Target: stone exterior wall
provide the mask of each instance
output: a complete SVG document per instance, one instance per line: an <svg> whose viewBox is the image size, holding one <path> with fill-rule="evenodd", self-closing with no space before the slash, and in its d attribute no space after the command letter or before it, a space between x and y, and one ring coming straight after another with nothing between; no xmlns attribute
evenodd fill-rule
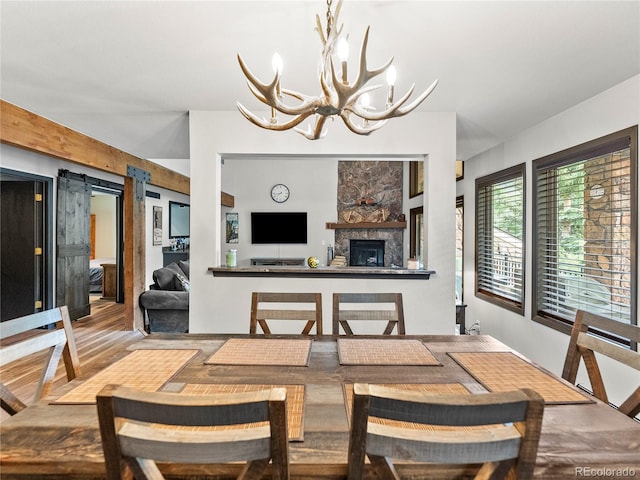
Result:
<svg viewBox="0 0 640 480"><path fill-rule="evenodd" d="M402 214L403 196L403 170L404 162L392 161L339 161L338 166L337 208L338 222L344 222L345 214L352 214L365 219L379 216L380 212L384 212L387 221L397 221ZM385 251L384 266L389 267L393 265L403 266L403 229L372 228L335 229L335 255L343 255L349 259L349 239L380 239L385 240Z"/></svg>
<svg viewBox="0 0 640 480"><path fill-rule="evenodd" d="M584 201L585 209L585 274L597 276L611 290L611 301L616 302L628 303L631 281L631 203L630 166L629 148L619 152L590 160L585 164L586 184Z"/></svg>

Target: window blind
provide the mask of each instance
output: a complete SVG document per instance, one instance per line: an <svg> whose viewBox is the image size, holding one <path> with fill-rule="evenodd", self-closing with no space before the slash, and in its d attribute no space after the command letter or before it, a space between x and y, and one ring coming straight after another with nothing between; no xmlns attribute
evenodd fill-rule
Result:
<svg viewBox="0 0 640 480"><path fill-rule="evenodd" d="M572 321L576 310L581 309L627 323L631 323L632 307L632 286L633 210L633 186L630 142L628 138L617 141L552 162L534 162L536 202L536 306L539 314Z"/></svg>
<svg viewBox="0 0 640 480"><path fill-rule="evenodd" d="M523 307L524 242L524 164L494 175L477 179L476 185L476 294L490 300L495 300L499 303L506 302L519 312Z"/></svg>

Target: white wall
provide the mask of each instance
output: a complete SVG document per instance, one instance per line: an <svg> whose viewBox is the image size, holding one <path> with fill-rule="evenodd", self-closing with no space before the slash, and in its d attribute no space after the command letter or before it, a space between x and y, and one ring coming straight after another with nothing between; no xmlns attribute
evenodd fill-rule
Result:
<svg viewBox="0 0 640 480"><path fill-rule="evenodd" d="M334 230L326 230L326 222L336 222L337 168L337 159L286 157L277 159L255 158L257 159L225 158L222 168L222 190L234 194L235 200L234 208L223 207L221 230L222 253L231 248L238 250L237 258L239 266L248 266L252 257L300 257L317 256L321 262L326 263L326 247L334 242ZM286 245L251 245L250 215L251 211L284 212L308 212L308 242L305 246L300 244ZM239 224L238 244L226 244L225 225L225 214L228 212L238 213ZM285 203L275 203L270 196L270 189L276 183L284 183L290 188L290 197Z"/></svg>
<svg viewBox="0 0 640 480"><path fill-rule="evenodd" d="M190 197L186 195L154 186L148 186L147 190L160 194L160 199L150 197L146 197L145 206L146 257L145 270L146 286L153 284L153 271L163 266L163 262L162 247L169 247L169 201L174 201L190 204ZM160 206L162 209L162 245L153 245L153 206Z"/></svg>
<svg viewBox="0 0 640 480"><path fill-rule="evenodd" d="M91 202L91 214L95 214L95 259L116 259L116 196L107 194L92 194Z"/></svg>
<svg viewBox="0 0 640 480"><path fill-rule="evenodd" d="M1 167L17 171L34 174L53 179L53 203L52 208L55 217L58 169L65 169L122 185L123 181L122 177L105 172L85 167L48 156L2 144L0 144ZM152 186L146 188L161 194L161 199L146 198L145 208L146 212L146 230L147 234L146 253L146 285L152 283L152 271L162 266L162 259L161 246L152 247L152 205L159 205L163 207L163 245L168 246L168 201L173 200L189 204L189 196ZM116 254L112 254L107 257L112 258ZM55 284L51 286L55 293ZM54 283L57 276L53 275ZM55 260L53 266L55 270Z"/></svg>
<svg viewBox="0 0 640 480"><path fill-rule="evenodd" d="M294 132L270 132L255 127L236 112L191 111L190 116L191 190L191 267L190 332L248 332L247 294L252 287L251 279L235 282L228 278L213 277L206 269L220 265L224 251L222 240L223 213L218 200L222 179L221 158L237 155L327 156L326 161L334 161L331 156L377 157L407 155L428 155L425 165L425 190L430 193L423 198L427 228L427 253L426 266L438 273L427 281L416 281L404 302L412 313L415 329L409 333L453 333L455 318L454 291L455 235L455 114L451 112L431 113L414 112L406 117L392 120L382 129L367 137L357 136L347 131L340 121L328 122L329 133L323 140L309 141ZM330 284L333 291L347 291L356 286L353 280L335 280ZM302 282L298 279L289 279L277 285L289 289ZM388 289L400 289L402 284L387 280L384 286ZM381 288L364 281L359 288ZM315 175L311 169L304 169L303 175ZM225 191L233 195L234 191L225 184ZM309 278L309 287L320 285ZM325 325L330 321L330 314L325 313ZM265 203L271 202L266 191ZM441 208L451 204L451 209Z"/></svg>
<svg viewBox="0 0 640 480"><path fill-rule="evenodd" d="M78 173L100 178L104 180L116 183L121 182L121 178L112 174L105 173L51 157L22 149L3 144L0 144L0 157L1 161L0 166L7 169L41 176L53 179L53 190L52 194L53 202L52 209L54 217L54 236L53 240L54 244L53 252L56 252L55 237L55 216L57 201L57 178L59 169L66 169ZM56 277L55 273L56 263L54 258L52 264L54 269L52 291L55 300Z"/></svg>
<svg viewBox="0 0 640 480"><path fill-rule="evenodd" d="M640 76L636 76L523 132L500 145L465 162L464 179L458 182L458 195L464 195L464 282L466 310L466 323L480 322L481 333L492 335L557 374L561 374L568 343L568 336L531 320L532 278L532 267L535 261L531 246L533 226L532 195L532 161L538 158L638 124L640 120ZM526 178L526 244L527 250L525 280L525 315L521 316L474 297L474 241L475 179L520 163L527 163ZM601 365L610 400L619 404L636 388L640 379L640 373L604 358ZM582 367L578 381L588 386L589 382Z"/></svg>

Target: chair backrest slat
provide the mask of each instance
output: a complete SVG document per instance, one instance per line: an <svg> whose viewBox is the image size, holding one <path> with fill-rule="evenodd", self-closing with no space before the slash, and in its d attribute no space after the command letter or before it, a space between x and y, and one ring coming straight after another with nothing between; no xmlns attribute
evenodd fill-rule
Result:
<svg viewBox="0 0 640 480"><path fill-rule="evenodd" d="M257 292L260 302L271 302L294 303L315 303L318 293L308 292Z"/></svg>
<svg viewBox="0 0 640 480"><path fill-rule="evenodd" d="M576 314L572 329L562 374L562 378L575 385L581 360L584 362L594 396L605 403L609 402L604 381L597 361L596 352L640 371L640 352L631 349L624 344L625 342L634 347L640 343L640 326L622 323L600 315L578 310ZM619 407L619 411L633 418L640 413L640 385ZM602 337L598 334L608 337L619 337L623 343L618 343Z"/></svg>
<svg viewBox="0 0 640 480"><path fill-rule="evenodd" d="M463 436L460 432L430 432L427 440L423 439L424 435L419 431L409 432L374 423L368 423L367 450L369 454L392 458L411 458L412 461L442 463L475 463L496 462L518 458L522 437L514 426L499 427L476 432L472 431L465 432ZM394 438L401 435L405 438L399 441Z"/></svg>
<svg viewBox="0 0 640 480"><path fill-rule="evenodd" d="M172 432L170 438L165 430L154 427L143 426L127 422L118 432L119 443L122 455L135 458L152 459L159 462L182 463L203 463L204 459L209 463L223 463L258 460L264 458L270 458L270 431L268 426L249 430L233 432L233 442L229 441L230 431Z"/></svg>
<svg viewBox="0 0 640 480"><path fill-rule="evenodd" d="M341 328L346 335L354 335L351 323L364 322L387 321L383 335L391 335L395 328L397 335L405 335L405 330L403 300L401 293L333 293L333 302L332 335L341 335ZM354 304L371 306L371 308L352 308Z"/></svg>
<svg viewBox="0 0 640 480"><path fill-rule="evenodd" d="M141 394L136 391L126 396L114 396L113 401L114 415L142 422L155 422L158 418L162 418L164 423L170 425L197 426L220 425L229 425L265 421L269 419L268 403L270 396L270 390L255 392L243 392L227 396L221 395L206 397L199 395L181 395L177 396L173 393L159 392L150 399L147 394Z"/></svg>
<svg viewBox="0 0 640 480"><path fill-rule="evenodd" d="M427 403L421 403L425 395L420 392L400 391L371 386L376 395L371 397L369 408L369 415L396 421L414 422L432 425L451 426L465 426L495 424L519 421L523 421L526 417L528 399L516 394L502 395L499 401L494 398L486 398L478 399L470 395L463 396L457 395L452 396L442 395L435 401Z"/></svg>
<svg viewBox="0 0 640 480"><path fill-rule="evenodd" d="M398 313L394 310L342 310L340 313L340 320L344 321L355 320L355 321L362 320L369 320L373 321L380 320L387 320L398 321Z"/></svg>
<svg viewBox="0 0 640 480"><path fill-rule="evenodd" d="M315 320L316 316L316 310L299 310L277 309L259 309L257 312L257 318L264 320Z"/></svg>
<svg viewBox="0 0 640 480"><path fill-rule="evenodd" d="M593 313L582 311L581 314L582 319L581 321L584 325L605 331L640 344L640 327L610 319Z"/></svg>
<svg viewBox="0 0 640 480"><path fill-rule="evenodd" d="M638 353L631 350L624 349L607 341L591 336L584 332L579 332L577 339L577 344L582 347L595 351L638 370L640 370L640 356Z"/></svg>
<svg viewBox="0 0 640 480"><path fill-rule="evenodd" d="M63 358L68 381L80 376L80 363L68 310L66 306L33 314L0 323L0 338L4 342L0 349L0 367L30 355L49 349L49 353L46 357L36 389L35 395L33 400L36 401L49 394L53 386L56 370L61 357ZM2 408L12 415L27 407L27 404L17 398L3 382L0 391ZM36 330L53 324L57 326L55 330Z"/></svg>
<svg viewBox="0 0 640 480"><path fill-rule="evenodd" d="M395 303L397 298L398 294L394 293L367 293L358 292L354 293L339 293L340 297L340 303L369 303L373 302L378 303Z"/></svg>
<svg viewBox="0 0 640 480"><path fill-rule="evenodd" d="M63 319L61 308L56 308L54 309L48 310L9 320L0 323L0 339L4 340L9 337L41 327L57 323Z"/></svg>
<svg viewBox="0 0 640 480"><path fill-rule="evenodd" d="M258 324L264 334L272 334L267 321L272 320L297 321L306 321L301 334L310 334L314 324L318 335L322 335L322 300L321 293L297 292L252 292L250 323L250 334L257 334ZM277 308L266 308L271 304L283 304L287 307ZM288 304L299 304L299 308L294 307Z"/></svg>
<svg viewBox="0 0 640 480"><path fill-rule="evenodd" d="M64 330L52 330L33 337L28 338L20 342L2 348L0 359L0 367L9 363L27 356L57 345L66 343L66 336Z"/></svg>

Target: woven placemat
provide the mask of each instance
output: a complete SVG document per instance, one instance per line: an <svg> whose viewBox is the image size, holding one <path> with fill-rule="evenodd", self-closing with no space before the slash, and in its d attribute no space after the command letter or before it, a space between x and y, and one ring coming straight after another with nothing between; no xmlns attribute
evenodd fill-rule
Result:
<svg viewBox="0 0 640 480"><path fill-rule="evenodd" d="M501 392L523 388L530 388L538 392L548 404L592 403L592 401L579 391L567 385L523 359L510 352L457 352L448 354L490 392Z"/></svg>
<svg viewBox="0 0 640 480"><path fill-rule="evenodd" d="M471 393L460 383L449 383L445 384L380 384L381 386L423 393L431 395L467 395ZM471 430L487 427L452 427L432 425L408 422L394 421L371 417L370 422L386 425L390 425L399 426L405 428L412 428L420 430L434 431ZM344 384L343 388L346 412L349 425L351 425L352 408L353 400L353 384Z"/></svg>
<svg viewBox="0 0 640 480"><path fill-rule="evenodd" d="M312 340L302 339L279 339L257 338L233 338L226 341L210 358L206 360L204 364L249 365L304 366L308 365Z"/></svg>
<svg viewBox="0 0 640 480"><path fill-rule="evenodd" d="M170 379L190 360L197 354L200 350L138 350L130 353L125 357L119 360L85 381L80 385L51 403L58 404L91 404L96 402L96 395L105 385L115 384L150 392L157 391Z"/></svg>
<svg viewBox="0 0 640 480"><path fill-rule="evenodd" d="M338 340L338 352L340 363L345 365L442 365L419 339L393 339L389 338L379 339L363 339L342 338Z"/></svg>
<svg viewBox="0 0 640 480"><path fill-rule="evenodd" d="M251 392L273 388L285 388L287 391L287 425L288 437L290 441L303 441L304 437L303 421L304 417L304 394L305 390L304 385L259 385L237 384L186 384L180 393L189 394L201 394L205 395L227 393ZM215 427L222 429L228 429L239 428L236 426L230 426L226 427Z"/></svg>

